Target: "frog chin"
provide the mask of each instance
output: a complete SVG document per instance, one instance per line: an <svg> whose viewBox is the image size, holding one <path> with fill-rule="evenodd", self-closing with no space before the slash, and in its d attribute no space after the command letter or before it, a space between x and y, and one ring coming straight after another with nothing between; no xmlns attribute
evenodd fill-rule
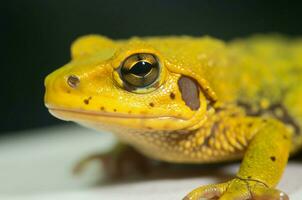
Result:
<svg viewBox="0 0 302 200"><path fill-rule="evenodd" d="M173 116L166 116L162 115L156 116L140 115L116 113L103 112L99 112L80 110L75 110L59 108L49 108L49 112L54 116L62 120L69 121L73 121L85 126L92 127L92 128L110 130L115 129L124 130L122 129L145 130L179 130L184 129L190 126L192 120L185 118Z"/></svg>

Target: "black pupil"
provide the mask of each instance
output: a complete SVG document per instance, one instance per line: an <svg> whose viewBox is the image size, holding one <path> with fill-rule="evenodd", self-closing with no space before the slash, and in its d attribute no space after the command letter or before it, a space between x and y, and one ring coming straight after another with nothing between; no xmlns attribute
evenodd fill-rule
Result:
<svg viewBox="0 0 302 200"><path fill-rule="evenodd" d="M144 76L150 72L152 68L152 64L149 63L144 61L140 61L136 63L129 71L131 73L138 76Z"/></svg>

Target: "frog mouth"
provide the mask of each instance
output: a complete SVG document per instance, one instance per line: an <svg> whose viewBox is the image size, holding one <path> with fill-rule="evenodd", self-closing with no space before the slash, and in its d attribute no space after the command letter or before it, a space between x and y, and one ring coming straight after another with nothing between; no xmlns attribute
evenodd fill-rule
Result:
<svg viewBox="0 0 302 200"><path fill-rule="evenodd" d="M57 114L64 115L64 113L68 115L74 116L78 115L79 116L100 117L112 118L127 119L160 119L164 120L171 119L183 121L185 121L189 120L183 117L175 116L155 115L152 116L135 114L117 113L108 112L100 111L90 111L78 109L72 110L67 108L63 108L53 107L46 105L49 111L52 115L57 116Z"/></svg>
<svg viewBox="0 0 302 200"><path fill-rule="evenodd" d="M154 129L159 130L171 131L188 129L190 127L195 129L196 125L201 126L206 119L205 116L202 121L196 114L190 117L181 116L165 115L158 114L158 115L153 114L153 115L140 114L116 113L103 111L85 110L78 108L77 109L62 107L58 107L55 105L45 104L51 114L55 117L65 121L72 121L80 124L86 126L98 129L100 128L110 130L108 131L115 129L115 127L122 127L135 130L144 128L150 130ZM120 131L120 129L113 131Z"/></svg>

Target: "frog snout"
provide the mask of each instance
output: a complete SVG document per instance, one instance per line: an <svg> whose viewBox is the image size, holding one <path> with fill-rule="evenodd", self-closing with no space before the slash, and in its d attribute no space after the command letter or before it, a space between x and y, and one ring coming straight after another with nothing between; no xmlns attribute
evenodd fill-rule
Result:
<svg viewBox="0 0 302 200"><path fill-rule="evenodd" d="M49 75L48 75L45 80L45 91L44 100L46 105L52 105L61 104L62 102L63 101L68 99L72 90L72 89L76 89L79 87L80 81L79 77L75 75L61 76L57 76L57 74L53 73Z"/></svg>

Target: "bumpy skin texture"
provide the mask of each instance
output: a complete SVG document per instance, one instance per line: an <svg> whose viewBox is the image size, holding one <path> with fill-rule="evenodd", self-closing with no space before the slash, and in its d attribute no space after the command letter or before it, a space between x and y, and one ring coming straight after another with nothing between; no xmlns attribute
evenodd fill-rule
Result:
<svg viewBox="0 0 302 200"><path fill-rule="evenodd" d="M291 40L275 35L254 37L232 41L227 43L208 37L197 38L187 37L164 37L134 38L114 41L102 36L90 35L79 38L72 44L72 61L49 75L45 81L46 90L45 103L53 115L64 120L71 120L92 128L112 130L122 142L130 145L149 157L170 162L189 163L198 163L215 162L243 158L237 177L226 183L201 187L191 192L185 199L215 199L227 200L236 199L240 200L257 198L261 199L286 199L285 194L274 189L280 179L290 153L296 152L302 144L302 108L300 99L302 98L302 40L297 39ZM160 66L157 82L145 88L128 87L121 75L120 68L129 56L142 53L156 56Z"/></svg>

